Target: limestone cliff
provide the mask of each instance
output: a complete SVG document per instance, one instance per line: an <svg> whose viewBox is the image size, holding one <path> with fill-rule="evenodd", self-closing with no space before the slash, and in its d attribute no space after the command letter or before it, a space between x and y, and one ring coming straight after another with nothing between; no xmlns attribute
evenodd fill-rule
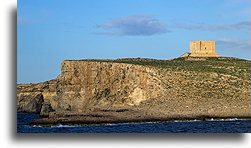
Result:
<svg viewBox="0 0 251 148"><path fill-rule="evenodd" d="M100 106L108 108L114 106L130 106L139 105L143 101L156 98L161 96L161 91L162 87L159 80L156 76L156 72L152 69L148 67L137 65L121 63L102 62L84 61L63 61L61 68L62 74L56 79L59 81L58 86L58 96L60 99L59 108L63 110L70 110L74 112L83 112L89 109L92 109Z"/></svg>
<svg viewBox="0 0 251 148"><path fill-rule="evenodd" d="M249 73L250 61L233 58L180 58L172 60L132 59L102 60L66 60L62 62L61 69L61 73L56 79L42 83L32 84L21 84L17 85L18 97L18 111L25 112L41 113L43 115L49 115L48 119L37 120L37 123L55 123L59 122L71 123L83 122L83 123L123 121L142 120L167 120L173 118L223 117L250 117L250 77Z"/></svg>

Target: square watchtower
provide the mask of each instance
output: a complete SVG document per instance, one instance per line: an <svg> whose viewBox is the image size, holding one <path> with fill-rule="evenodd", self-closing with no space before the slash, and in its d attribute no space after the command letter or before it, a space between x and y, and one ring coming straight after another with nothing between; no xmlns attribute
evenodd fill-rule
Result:
<svg viewBox="0 0 251 148"><path fill-rule="evenodd" d="M190 55L188 56L195 57L219 57L219 54L215 52L215 41L191 41L190 44Z"/></svg>

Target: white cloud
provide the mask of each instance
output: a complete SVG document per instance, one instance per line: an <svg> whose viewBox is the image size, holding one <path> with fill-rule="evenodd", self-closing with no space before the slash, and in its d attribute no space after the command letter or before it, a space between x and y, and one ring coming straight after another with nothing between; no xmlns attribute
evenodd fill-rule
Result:
<svg viewBox="0 0 251 148"><path fill-rule="evenodd" d="M167 30L167 24L163 23L156 19L154 19L154 15L135 15L133 16L128 16L116 19L109 23L105 24L98 25L98 27L105 29L115 29L115 31L105 32L100 32L96 34L100 34L111 35L124 36L128 35L131 36L140 36L138 35L148 36L166 33L170 31Z"/></svg>
<svg viewBox="0 0 251 148"><path fill-rule="evenodd" d="M230 49L234 49L238 50L242 49L246 50L250 50L251 46L251 44L250 40L244 39L240 39L226 38L223 38L219 39L216 41L219 46L222 47L226 47Z"/></svg>
<svg viewBox="0 0 251 148"><path fill-rule="evenodd" d="M110 31L97 32L96 34L105 35L126 36L148 36L162 34L169 32L171 28L176 28L190 30L212 31L230 30L242 30L240 29L250 30L251 25L250 21L243 21L231 23L219 24L210 24L210 25L203 23L188 23L190 24L182 23L167 23L161 22L153 17L155 16L153 15L132 15L134 16L129 16L118 18L108 23L99 25L97 27L108 30Z"/></svg>
<svg viewBox="0 0 251 148"><path fill-rule="evenodd" d="M231 30L246 29L250 29L250 27L251 23L248 21L243 21L241 22L234 23L222 24L211 25L201 24L184 24L180 23L172 25L171 26L175 28L179 28L191 30L203 30L208 31L225 30Z"/></svg>

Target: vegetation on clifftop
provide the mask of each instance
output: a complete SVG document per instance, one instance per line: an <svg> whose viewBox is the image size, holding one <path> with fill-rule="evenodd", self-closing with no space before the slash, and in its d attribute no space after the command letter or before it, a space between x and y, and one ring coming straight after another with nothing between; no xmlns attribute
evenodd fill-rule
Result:
<svg viewBox="0 0 251 148"><path fill-rule="evenodd" d="M251 79L250 78L250 71L251 61L230 57L217 57L197 58L190 57L188 58L177 58L169 60L159 60L155 59L139 58L125 58L113 60L101 59L85 59L80 61L102 62L124 63L131 64L146 66L149 66L159 68L165 68L177 71L184 71L205 72L214 72L220 74L225 74L234 76L247 80Z"/></svg>

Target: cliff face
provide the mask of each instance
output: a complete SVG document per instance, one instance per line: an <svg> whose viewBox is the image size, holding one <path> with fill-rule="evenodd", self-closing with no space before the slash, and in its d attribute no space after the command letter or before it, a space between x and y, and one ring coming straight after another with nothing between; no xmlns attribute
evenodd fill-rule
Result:
<svg viewBox="0 0 251 148"><path fill-rule="evenodd" d="M135 118L155 118L192 117L204 116L217 117L233 117L250 116L250 90L249 70L250 62L248 61L230 58L203 59L191 59L181 58L169 61L159 60L130 59L108 60L82 60L76 61L66 60L62 62L61 69L61 73L55 80L34 84L21 84L17 86L18 94L18 111L23 112L41 112L42 115L47 115L51 112L55 112L51 116L59 115L63 116L67 114L91 114L95 113L95 116L102 116L108 114L114 118L118 119ZM88 120L86 116L81 120Z"/></svg>
<svg viewBox="0 0 251 148"><path fill-rule="evenodd" d="M153 75L156 75L153 69L146 67L138 65L127 64L121 63L97 62L83 61L63 61L61 68L62 74L56 79L59 81L58 86L58 96L60 99L59 104L59 108L63 110L69 110L75 112L83 112L89 109L92 109L99 106L108 108L114 106L128 106L139 105L143 101L150 99L156 98L161 95L161 86L158 82L158 79Z"/></svg>
<svg viewBox="0 0 251 148"><path fill-rule="evenodd" d="M50 81L36 84L18 84L18 112L34 112L38 113L42 106L35 111L29 110L31 102L34 102L34 98L38 95L42 98L40 103L45 102L49 103L51 105L52 109L61 112L67 111L76 112L84 112L98 108L106 108L138 105L143 101L156 98L162 95L161 89L163 89L159 81L155 76L156 75L155 70L144 66L120 63L101 62L81 61L63 61L61 67L62 74L55 79Z"/></svg>

